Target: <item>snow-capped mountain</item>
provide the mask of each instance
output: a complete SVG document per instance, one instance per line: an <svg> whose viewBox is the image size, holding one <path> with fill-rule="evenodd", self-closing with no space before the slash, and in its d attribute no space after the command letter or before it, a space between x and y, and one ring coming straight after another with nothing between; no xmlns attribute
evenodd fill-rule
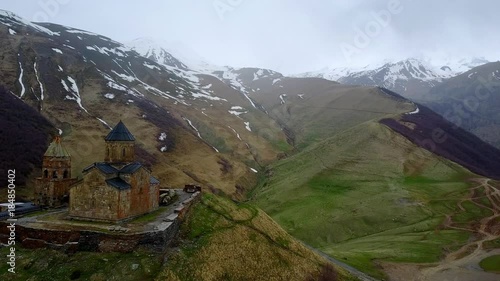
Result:
<svg viewBox="0 0 500 281"><path fill-rule="evenodd" d="M489 63L491 61L484 59L486 58L479 57L481 58L461 59L449 59L445 60L440 69L448 69L453 72L455 77L456 76L462 74L476 67Z"/></svg>
<svg viewBox="0 0 500 281"><path fill-rule="evenodd" d="M269 69L253 68L238 68L227 66L220 66L210 63L198 55L191 51L185 52L179 51L175 44L156 40L149 38L138 38L126 44L130 47L144 57L148 58L162 65L180 76L185 78L190 81L197 81L196 77L201 75L214 77L241 93L249 102L253 107L257 107L248 95L249 94L271 86L278 82L283 76L282 74Z"/></svg>
<svg viewBox="0 0 500 281"><path fill-rule="evenodd" d="M143 56L154 61L158 63L167 65L175 67L182 69L186 69L188 68L185 64L175 57L163 47L159 44L153 40L148 38L138 38L126 44L132 49L137 52Z"/></svg>
<svg viewBox="0 0 500 281"><path fill-rule="evenodd" d="M349 68L345 67L337 68L326 68L318 71L303 73L296 76L302 77L317 77L340 82L346 84L384 87L410 98L414 98L426 93L433 87L446 79L456 76L469 70L475 67L489 62L483 58L479 58L454 60L446 60L444 64L434 65L428 60L412 58L396 62L386 62L381 64L369 65L362 68Z"/></svg>

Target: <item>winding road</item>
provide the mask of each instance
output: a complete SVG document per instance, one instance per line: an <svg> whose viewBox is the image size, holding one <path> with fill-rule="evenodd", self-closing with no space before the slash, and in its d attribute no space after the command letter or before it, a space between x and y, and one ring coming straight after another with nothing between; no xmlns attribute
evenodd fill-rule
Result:
<svg viewBox="0 0 500 281"><path fill-rule="evenodd" d="M344 269L357 278L362 281L380 281L358 270L353 267L333 258L326 254L311 246L307 244L302 241L300 241L303 245L334 264Z"/></svg>

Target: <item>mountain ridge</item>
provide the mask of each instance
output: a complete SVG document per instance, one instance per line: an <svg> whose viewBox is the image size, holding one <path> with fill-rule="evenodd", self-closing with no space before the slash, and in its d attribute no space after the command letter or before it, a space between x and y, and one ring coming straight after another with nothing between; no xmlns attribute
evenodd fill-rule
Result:
<svg viewBox="0 0 500 281"><path fill-rule="evenodd" d="M380 86L399 93L408 98L413 98L430 90L431 88L445 80L463 73L475 67L490 62L482 58L476 58L456 60L450 60L438 65L427 60L414 58L410 58L398 61L386 61L382 63L367 66L360 68L351 68L345 67L329 69L329 68L317 71L303 73L294 75L300 77L318 77L353 85Z"/></svg>

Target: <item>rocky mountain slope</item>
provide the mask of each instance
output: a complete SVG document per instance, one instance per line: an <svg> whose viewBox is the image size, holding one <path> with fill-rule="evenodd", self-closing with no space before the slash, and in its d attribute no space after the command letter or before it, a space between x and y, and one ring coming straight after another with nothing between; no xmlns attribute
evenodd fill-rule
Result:
<svg viewBox="0 0 500 281"><path fill-rule="evenodd" d="M7 182L6 175L8 170L16 169L16 183L19 185L25 185L31 174L34 168L40 166L42 157L45 152L48 145L48 137L53 128L50 122L42 116L33 108L26 104L16 96L0 88L0 143L3 144L0 148L0 154L3 158L0 162L0 172L4 181Z"/></svg>
<svg viewBox="0 0 500 281"><path fill-rule="evenodd" d="M275 158L281 151L249 128L256 130L265 126L268 138L285 139L278 125L268 120L264 113L257 110L247 120L235 111L252 104L245 97L213 76L194 75L180 68L165 66L142 56L121 44L105 37L85 31L53 24L33 24L7 11L0 14L0 29L2 45L1 81L6 90L35 108L53 124L53 134L60 132L73 158L75 174L89 163L101 159L103 154L102 137L113 124L122 118L140 142L140 160L148 159L166 185L176 186L188 182L199 182L230 193L242 192L242 188L251 186L257 169ZM185 150L193 153L186 156Z"/></svg>
<svg viewBox="0 0 500 281"><path fill-rule="evenodd" d="M493 62L472 69L462 74L447 80L441 84L431 89L430 92L422 97L422 102L455 124L473 133L496 147L500 147L500 116L498 110L500 103L500 62Z"/></svg>

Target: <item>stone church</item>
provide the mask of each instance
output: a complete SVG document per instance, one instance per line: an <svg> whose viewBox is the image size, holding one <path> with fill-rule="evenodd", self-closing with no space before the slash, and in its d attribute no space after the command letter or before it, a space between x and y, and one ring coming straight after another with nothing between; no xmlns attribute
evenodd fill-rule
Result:
<svg viewBox="0 0 500 281"><path fill-rule="evenodd" d="M42 172L42 177L36 178L34 195L36 204L45 207L58 207L67 202L69 194L70 186L74 184L77 180L76 178L71 178L71 156L62 145L60 136L56 136L53 142L49 146L43 157Z"/></svg>
<svg viewBox="0 0 500 281"><path fill-rule="evenodd" d="M138 162L134 162L135 154L135 138L121 121L120 121L108 135L105 139L105 153L104 162L94 163L83 170L83 178L70 188L69 205L69 214L71 218L101 221L120 221L139 216L157 210L159 206L159 181L151 175L151 171Z"/></svg>

